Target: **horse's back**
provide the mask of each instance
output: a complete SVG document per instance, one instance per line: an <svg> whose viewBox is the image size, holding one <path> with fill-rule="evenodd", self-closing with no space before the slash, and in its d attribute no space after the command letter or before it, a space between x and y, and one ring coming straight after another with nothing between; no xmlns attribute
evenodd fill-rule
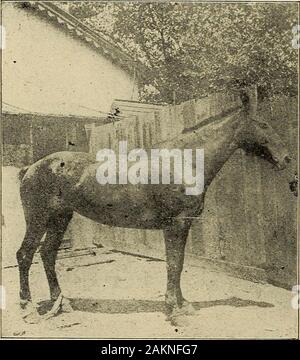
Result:
<svg viewBox="0 0 300 360"><path fill-rule="evenodd" d="M93 163L93 159L91 155L87 153L62 151L48 155L29 166L25 173L22 174L23 176L20 183L20 193L23 204L30 204L34 202L46 203L49 198L61 193L67 193L72 186L77 183L85 170L89 165Z"/></svg>
<svg viewBox="0 0 300 360"><path fill-rule="evenodd" d="M40 176L44 174L50 175L50 173L55 174L61 174L64 169L68 169L77 167L81 169L86 166L95 162L90 154L82 152L61 151L61 152L52 153L37 161L28 167L26 172L23 177L24 181L31 179L35 180L35 177Z"/></svg>

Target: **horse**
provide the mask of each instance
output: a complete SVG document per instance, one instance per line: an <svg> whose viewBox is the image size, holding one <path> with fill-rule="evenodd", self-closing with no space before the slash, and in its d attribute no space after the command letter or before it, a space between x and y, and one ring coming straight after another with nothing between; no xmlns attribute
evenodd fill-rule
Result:
<svg viewBox="0 0 300 360"><path fill-rule="evenodd" d="M192 305L184 298L181 289L180 280L184 262L185 245L193 219L199 217L203 211L205 195L210 184L222 167L234 152L240 148L263 158L279 170L283 170L291 160L287 149L278 135L269 124L252 116L244 102L240 107L228 114L223 118L202 127L191 129L182 133L173 139L160 143L156 148L173 149L204 149L205 178L203 192L197 195L186 195L185 184L110 184L100 185L95 178L99 162L89 153L63 151L48 155L20 171L20 194L26 222L26 232L21 246L16 255L19 269L20 291L20 304L22 309L27 311L27 315L38 314L32 301L29 284L29 270L35 253L40 245L40 254L48 282L53 307L65 306L69 311L67 299L62 296L55 269L57 254L65 232L74 212L102 224L128 228L161 230L164 234L167 275L167 282L165 300L167 317L193 313ZM41 240L46 233L43 243Z"/></svg>

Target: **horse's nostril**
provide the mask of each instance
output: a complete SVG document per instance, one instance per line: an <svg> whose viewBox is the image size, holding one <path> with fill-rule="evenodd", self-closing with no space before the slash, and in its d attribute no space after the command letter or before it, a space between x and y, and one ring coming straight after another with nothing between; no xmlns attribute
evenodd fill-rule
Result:
<svg viewBox="0 0 300 360"><path fill-rule="evenodd" d="M284 159L286 163L290 163L291 161L291 157L287 155L286 155Z"/></svg>

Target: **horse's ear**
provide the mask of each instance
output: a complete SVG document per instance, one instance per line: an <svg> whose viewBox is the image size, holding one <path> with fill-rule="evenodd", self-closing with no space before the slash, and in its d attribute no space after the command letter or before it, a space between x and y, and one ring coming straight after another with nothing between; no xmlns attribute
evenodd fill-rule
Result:
<svg viewBox="0 0 300 360"><path fill-rule="evenodd" d="M246 89L245 91L244 89L240 91L240 98L246 112L248 113L250 110L250 99L246 91Z"/></svg>
<svg viewBox="0 0 300 360"><path fill-rule="evenodd" d="M255 117L257 110L257 86L255 85L256 86L249 87L240 91L240 98L245 110L246 114L252 117Z"/></svg>

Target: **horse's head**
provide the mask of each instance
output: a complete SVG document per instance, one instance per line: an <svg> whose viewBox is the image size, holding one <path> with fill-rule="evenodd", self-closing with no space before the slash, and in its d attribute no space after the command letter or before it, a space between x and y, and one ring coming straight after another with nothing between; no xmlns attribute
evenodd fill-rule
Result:
<svg viewBox="0 0 300 360"><path fill-rule="evenodd" d="M286 147L279 136L268 123L249 117L246 117L246 121L247 123L244 129L244 138L241 145L244 150L248 153L252 153L258 156L262 157L274 165L280 170L284 169L291 160Z"/></svg>

